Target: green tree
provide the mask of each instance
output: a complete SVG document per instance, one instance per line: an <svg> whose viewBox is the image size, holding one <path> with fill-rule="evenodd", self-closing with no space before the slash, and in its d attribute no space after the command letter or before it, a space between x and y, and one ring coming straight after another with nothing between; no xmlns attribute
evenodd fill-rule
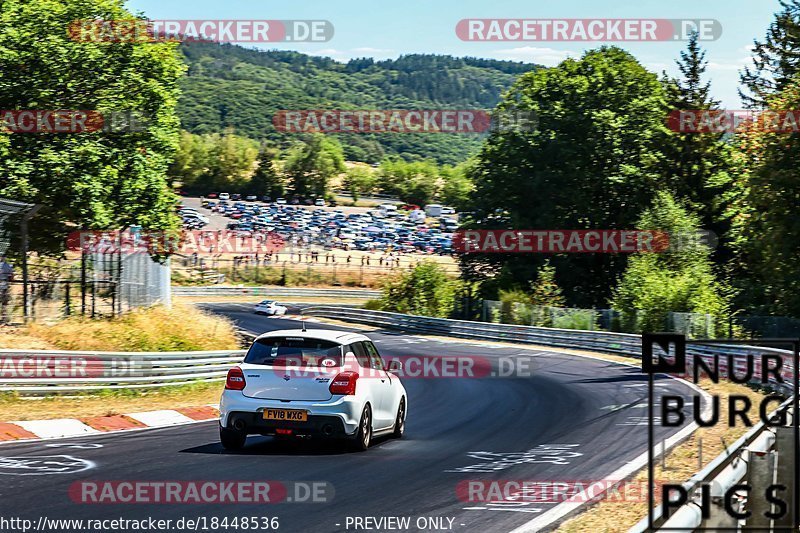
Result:
<svg viewBox="0 0 800 533"><path fill-rule="evenodd" d="M417 315L439 317L448 317L453 313L456 296L460 283L456 280L448 276L441 266L431 261L424 261L408 272L400 274L390 280L384 285L381 300L381 306L384 310Z"/></svg>
<svg viewBox="0 0 800 533"><path fill-rule="evenodd" d="M377 184L377 176L368 166L360 165L356 165L347 169L344 181L344 186L350 193L354 201L357 202L361 195L369 194L373 191Z"/></svg>
<svg viewBox="0 0 800 533"><path fill-rule="evenodd" d="M3 0L0 4L0 109L45 109L96 110L109 117L111 112L130 111L146 118L143 131L85 133L81 134L0 134L0 146L7 147L0 154L0 196L42 204L42 209L31 223L31 248L41 253L58 253L64 248L65 234L73 228L122 228L136 223L147 229L176 229L179 222L173 211L176 198L166 180L166 171L178 144L179 124L174 112L179 94L178 81L184 69L174 44L145 44L78 42L69 37L67 29L72 21L91 19L134 19L118 0Z"/></svg>
<svg viewBox="0 0 800 533"><path fill-rule="evenodd" d="M334 139L321 134L317 134L310 137L309 141L297 145L290 149L285 165L285 173L288 179L293 193L303 197L322 197L327 196L330 180L334 177L345 171L344 158L341 145Z"/></svg>
<svg viewBox="0 0 800 533"><path fill-rule="evenodd" d="M381 163L379 170L379 181L380 187L384 193L394 195L404 202L420 205L425 205L432 202L439 187L440 170L434 161L419 161L407 162L401 159L394 159L388 159Z"/></svg>
<svg viewBox="0 0 800 533"><path fill-rule="evenodd" d="M665 157L663 170L669 190L677 197L685 201L692 211L700 215L701 225L719 235L727 235L730 229L730 221L725 217L732 199L733 146L725 140L726 132L690 133L673 132L665 146ZM697 114L698 110L719 111L719 103L710 97L710 83L703 80L707 65L704 52L698 44L698 35L695 31L691 36L686 50L681 52L680 60L676 62L682 75L681 79L664 79L671 110L688 111ZM731 257L728 249L716 252L721 263Z"/></svg>
<svg viewBox="0 0 800 533"><path fill-rule="evenodd" d="M532 295L531 293L530 300L533 305L539 306L564 307L566 303L561 290L556 281L556 275L555 268L547 261L538 271L536 280L531 283Z"/></svg>
<svg viewBox="0 0 800 533"><path fill-rule="evenodd" d="M209 139L209 165L208 176L211 188L232 189L238 191L243 191L249 182L256 168L256 162L259 152L259 146L257 142L245 137L234 134L230 128L223 135L212 134Z"/></svg>
<svg viewBox="0 0 800 533"><path fill-rule="evenodd" d="M664 186L663 168L665 143L669 133L665 123L666 93L656 75L647 71L628 53L616 47L604 47L587 52L581 59L568 59L556 67L522 75L499 106L499 111L532 113L537 119L536 128L495 132L488 139L471 174L476 188L472 196L473 227L533 229L620 229L633 227L643 206L648 205L655 191ZM625 265L625 257L609 254L574 254L552 258L568 304L582 307L601 306L607 299L614 281ZM505 286L526 286L546 258L507 254L468 254L461 263L470 280L477 274L503 279Z"/></svg>
<svg viewBox="0 0 800 533"><path fill-rule="evenodd" d="M257 162L257 168L246 188L246 192L261 196L266 195L276 198L282 196L285 192L285 187L282 179L274 165L274 161L276 157L276 151L270 147L264 146L260 150Z"/></svg>
<svg viewBox="0 0 800 533"><path fill-rule="evenodd" d="M442 203L456 208L461 209L467 206L473 189L473 184L468 175L470 162L466 162L454 167L446 166L442 167L441 172L442 183L439 198Z"/></svg>
<svg viewBox="0 0 800 533"><path fill-rule="evenodd" d="M752 66L746 68L740 75L740 81L746 88L747 92L739 90L740 95L745 103L750 107L758 108L766 106L768 96L779 93L792 82L800 71L800 0L780 0L781 9L775 16L767 31L764 41L754 40Z"/></svg>
<svg viewBox="0 0 800 533"><path fill-rule="evenodd" d="M169 175L174 179L181 182L183 188L190 190L195 188L198 180L209 172L210 165L208 144L205 137L199 135L195 135L186 131L181 131L179 144L172 163L169 169Z"/></svg>
<svg viewBox="0 0 800 533"><path fill-rule="evenodd" d="M756 314L776 314L800 317L800 219L797 215L797 200L800 196L800 168L797 164L797 155L800 150L800 135L772 132L755 122L745 127L737 136L739 143L737 188L741 196L733 210L737 253L733 272L742 291L738 306ZM767 104L773 109L797 109L800 104L800 73L794 82L788 85L779 93L767 96Z"/></svg>
<svg viewBox="0 0 800 533"><path fill-rule="evenodd" d="M709 314L719 317L724 315L726 307L722 286L716 281L708 247L687 237L695 234L699 228L699 218L678 202L668 192L659 192L651 207L645 210L637 226L641 230L662 231L670 236L670 246L665 252L641 252L631 258L614 291L610 305L622 313L623 321L627 328L638 332L664 330L667 314L671 312L683 312Z"/></svg>

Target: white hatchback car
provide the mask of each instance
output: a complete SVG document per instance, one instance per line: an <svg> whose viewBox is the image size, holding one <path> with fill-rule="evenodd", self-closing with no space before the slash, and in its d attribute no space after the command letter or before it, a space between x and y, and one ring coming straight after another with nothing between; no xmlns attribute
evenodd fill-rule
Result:
<svg viewBox="0 0 800 533"><path fill-rule="evenodd" d="M280 305L277 301L269 300L264 300L254 305L254 313L256 314L273 315L271 316L285 315L288 309L287 307Z"/></svg>
<svg viewBox="0 0 800 533"><path fill-rule="evenodd" d="M322 329L310 331L304 329L274 331L263 334L254 341L242 362L229 371L220 403L220 440L225 449L241 449L250 433L283 437L316 437L348 440L355 450L366 450L374 436L389 434L399 438L404 432L408 403L406 392L396 373L400 368L398 361L387 369L374 344L366 336L355 333Z"/></svg>

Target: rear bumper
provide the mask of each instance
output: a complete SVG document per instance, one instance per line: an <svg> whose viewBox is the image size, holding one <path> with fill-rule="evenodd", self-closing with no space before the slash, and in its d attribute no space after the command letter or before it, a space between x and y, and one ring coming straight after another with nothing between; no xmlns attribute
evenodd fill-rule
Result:
<svg viewBox="0 0 800 533"><path fill-rule="evenodd" d="M238 424L244 423L244 430L249 434L274 435L302 436L332 438L345 438L353 435L346 431L342 418L334 415L309 415L307 422L263 420L262 413L242 412L230 412L228 418L228 428L234 427ZM285 431L292 431L286 434Z"/></svg>
<svg viewBox="0 0 800 533"><path fill-rule="evenodd" d="M309 435L334 436L325 434L331 431L326 425L332 426L335 434L354 435L357 430L363 408L363 401L356 396L340 396L324 401L297 401L283 402L279 400L269 400L246 397L241 391L224 390L220 402L220 426L230 428L237 419L244 421L250 433L257 434L274 434L276 429L307 429ZM263 420L263 412L264 408L293 409L305 410L308 414L308 422Z"/></svg>

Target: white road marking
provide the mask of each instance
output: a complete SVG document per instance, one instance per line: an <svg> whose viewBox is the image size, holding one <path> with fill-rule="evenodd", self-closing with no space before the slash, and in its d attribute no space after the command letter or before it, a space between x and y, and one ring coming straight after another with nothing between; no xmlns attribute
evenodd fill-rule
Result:
<svg viewBox="0 0 800 533"><path fill-rule="evenodd" d="M174 410L156 410L158 411L140 412L126 415L150 427L165 426L180 424L183 424L194 420Z"/></svg>
<svg viewBox="0 0 800 533"><path fill-rule="evenodd" d="M54 419L50 420L22 421L13 421L9 423L19 426L41 438L49 438L90 435L95 434L100 434L101 432L75 419Z"/></svg>

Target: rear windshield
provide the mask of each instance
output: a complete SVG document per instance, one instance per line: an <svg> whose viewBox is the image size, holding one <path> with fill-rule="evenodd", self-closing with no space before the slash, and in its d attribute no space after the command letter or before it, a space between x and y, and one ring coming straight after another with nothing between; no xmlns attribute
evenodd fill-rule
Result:
<svg viewBox="0 0 800 533"><path fill-rule="evenodd" d="M258 340L251 346L244 360L245 363L272 366L280 366L303 367L307 366L322 367L337 367L342 365L342 354L340 345L329 341L296 337L271 337Z"/></svg>

